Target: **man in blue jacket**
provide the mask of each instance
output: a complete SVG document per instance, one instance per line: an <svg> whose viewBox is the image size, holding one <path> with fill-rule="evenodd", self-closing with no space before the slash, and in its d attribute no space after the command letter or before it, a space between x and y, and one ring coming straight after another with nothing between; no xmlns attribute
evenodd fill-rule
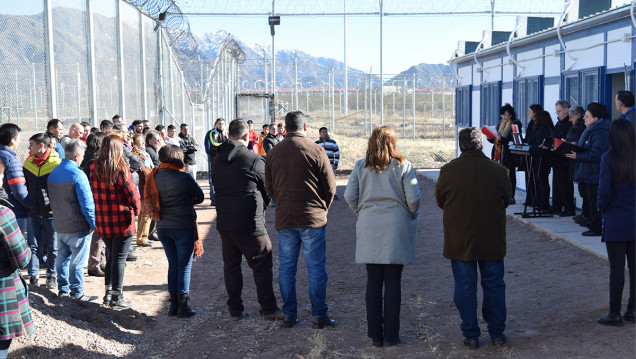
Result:
<svg viewBox="0 0 636 359"><path fill-rule="evenodd" d="M331 165L335 177L338 166L340 157L340 153L339 148L335 140L331 139L328 133L328 129L325 127L321 127L319 130L320 139L314 142L324 148ZM337 195L338 194L334 194L334 199L337 200L339 199Z"/></svg>
<svg viewBox="0 0 636 359"><path fill-rule="evenodd" d="M21 130L16 124L10 123L5 123L0 128L0 161L5 165L4 178L2 185L8 201L11 205L20 229L25 236L26 235L28 210L29 211L35 202L28 192L21 162L17 157L16 153L19 143L19 134Z"/></svg>
<svg viewBox="0 0 636 359"><path fill-rule="evenodd" d="M93 197L88 179L79 166L84 156L86 146L81 140L73 139L68 141L65 150L65 159L49 174L47 185L49 194L49 198L55 219L54 228L57 235L58 253L56 268L58 275L59 297L69 297L82 301L94 301L98 296L89 296L83 293L83 269L87 266L88 256L92 233L95 229L95 209Z"/></svg>

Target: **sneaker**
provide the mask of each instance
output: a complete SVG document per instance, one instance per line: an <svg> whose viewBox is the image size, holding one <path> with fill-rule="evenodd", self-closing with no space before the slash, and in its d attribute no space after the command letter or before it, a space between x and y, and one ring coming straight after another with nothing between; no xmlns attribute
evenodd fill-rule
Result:
<svg viewBox="0 0 636 359"><path fill-rule="evenodd" d="M327 316L328 317L320 318L314 318L312 324L312 328L315 329L322 329L326 327L334 327L338 324L336 320L331 319Z"/></svg>
<svg viewBox="0 0 636 359"><path fill-rule="evenodd" d="M31 276L29 281L30 285L37 286L35 287L39 286L39 276L35 275L37 276Z"/></svg>
<svg viewBox="0 0 636 359"><path fill-rule="evenodd" d="M126 261L136 261L138 258L139 257L131 252L129 252L127 256Z"/></svg>
<svg viewBox="0 0 636 359"><path fill-rule="evenodd" d="M71 294L70 297L73 299L85 302L92 302L98 299L98 296L90 296L83 293L79 293L75 294Z"/></svg>
<svg viewBox="0 0 636 359"><path fill-rule="evenodd" d="M622 316L619 314L609 313L604 316L597 319L598 324L613 326L620 327L624 325L624 321Z"/></svg>
<svg viewBox="0 0 636 359"><path fill-rule="evenodd" d="M137 243L136 245L139 247L152 247L152 244L149 242L144 242L142 243Z"/></svg>
<svg viewBox="0 0 636 359"><path fill-rule="evenodd" d="M69 293L68 292L60 291L59 290L58 297L59 298L69 297Z"/></svg>
<svg viewBox="0 0 636 359"><path fill-rule="evenodd" d="M479 339L477 338L467 338L465 337L463 342L464 344L465 345L469 347L469 349L474 350L479 349Z"/></svg>
<svg viewBox="0 0 636 359"><path fill-rule="evenodd" d="M47 276L45 286L49 289L54 289L57 287L56 282L56 277L54 276Z"/></svg>
<svg viewBox="0 0 636 359"><path fill-rule="evenodd" d="M493 338L491 338L491 342L493 346L500 346L506 343L507 342L507 338L502 333L501 337Z"/></svg>

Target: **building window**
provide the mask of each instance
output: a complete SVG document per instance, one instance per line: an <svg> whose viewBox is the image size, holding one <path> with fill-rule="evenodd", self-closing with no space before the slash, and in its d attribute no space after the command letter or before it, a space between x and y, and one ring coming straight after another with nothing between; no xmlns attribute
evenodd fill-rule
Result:
<svg viewBox="0 0 636 359"><path fill-rule="evenodd" d="M562 74L562 98L570 102L571 106L582 106L584 109L590 102L601 102L602 86L603 86L602 81L604 72L602 67L599 68L570 72Z"/></svg>
<svg viewBox="0 0 636 359"><path fill-rule="evenodd" d="M516 111L518 118L523 122L523 128L525 128L529 119L527 114L529 106L533 104L543 104L543 76L538 76L534 77L531 77L515 80L513 91L513 105Z"/></svg>
<svg viewBox="0 0 636 359"><path fill-rule="evenodd" d="M632 93L636 93L636 85L635 87L636 82L635 75L636 77L636 72L633 68L630 72L629 81L629 88Z"/></svg>
<svg viewBox="0 0 636 359"><path fill-rule="evenodd" d="M457 93L456 98L456 126L461 127L459 126L466 127L471 126L471 106L472 88L472 84L467 86L459 87L456 89Z"/></svg>
<svg viewBox="0 0 636 359"><path fill-rule="evenodd" d="M501 106L501 81L483 84L480 89L480 111L481 125L496 125L499 121L499 110Z"/></svg>

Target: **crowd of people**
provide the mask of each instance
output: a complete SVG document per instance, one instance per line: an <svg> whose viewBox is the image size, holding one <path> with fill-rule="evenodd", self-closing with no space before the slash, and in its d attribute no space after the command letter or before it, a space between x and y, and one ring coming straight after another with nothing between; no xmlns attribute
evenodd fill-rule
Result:
<svg viewBox="0 0 636 359"><path fill-rule="evenodd" d="M136 120L127 128L120 115L93 128L87 123L73 123L65 136L61 120L49 120L46 131L29 137L29 156L22 164L16 155L22 129L11 123L0 125L0 176L3 184L0 199L0 269L4 274L0 286L12 294L2 300L6 314L0 317L0 357L7 352L12 338L33 332L26 285L40 286L40 267L46 267L45 286L65 298L82 301L96 301L98 297L84 292L83 279L86 266L89 275L105 278L104 306L128 309L133 303L124 297L125 262L135 260L134 248L151 246L160 240L168 261L168 295L170 304L167 315L185 318L197 315L189 302L192 262L204 253L194 206L204 201L204 193L196 181L198 144L185 123L179 127L160 125L151 130L149 122ZM622 118L611 122L605 106L594 101L584 109L559 100L556 104L557 125L540 105L531 105L524 141L530 146L530 161L514 154L509 149L515 133L522 133L514 107L503 105L490 161L483 153L482 135L475 127L461 130L458 139L461 156L442 167L435 191L438 206L444 211L444 256L450 260L455 282L454 300L460 314L465 345L477 350L481 331L477 319L477 268L484 290L483 313L493 345L503 345L506 314L503 258L506 254L505 207L515 202L516 169L526 171L527 204L562 217L572 216L590 229L582 235L601 235L607 245L610 268L610 312L597 322L617 326L634 319L634 206L634 96L623 90L616 95L616 106ZM220 235L228 311L232 321L244 318L242 257L252 270L262 319L281 321L285 328L299 323L296 281L298 257L302 248L306 263L313 329L337 326L337 321L329 316L327 303L326 230L328 209L337 197L335 180L341 151L325 127L320 128L318 141L308 139L308 117L298 110L287 114L284 123L264 125L260 134L254 130L252 121L218 119L204 138L210 188L209 203L217 209L216 228ZM413 165L397 151L397 135L390 126L380 125L372 130L365 157L355 163L343 196L357 217L355 261L367 266L366 303L368 334L374 346L391 346L399 344L402 267L414 262L421 195ZM272 246L265 223L265 210L276 205L275 227L278 238L278 283L282 299L281 306L274 293ZM624 315L620 312L626 257L630 275L630 297ZM584 198L583 212L576 217L572 183L577 182ZM556 139L571 143L577 151L558 154ZM548 173L553 168L552 206ZM474 192L475 185L466 186L468 177L482 190ZM23 280L19 271L27 268L28 278Z"/></svg>
<svg viewBox="0 0 636 359"><path fill-rule="evenodd" d="M610 267L609 290L610 294L609 313L597 320L604 325L622 326L626 320L634 323L636 262L635 235L636 208L634 149L635 118L636 114L634 96L631 92L622 90L616 93L615 106L620 115L618 119L611 121L609 111L603 103L591 102L584 109L580 106L572 106L566 100L560 100L555 103L556 122L540 104L531 104L528 109L528 122L523 141L529 147L528 156L512 154L511 149L515 133L521 134L521 125L512 106L505 104L500 110L501 121L496 125L497 135L490 141L494 144L491 158L506 168L512 195L509 204L515 204L516 168L526 172L526 191L525 205L536 208L539 214L556 215L560 217L572 217L574 221L587 229L581 236L599 236L606 245ZM625 312L621 316L621 300L625 280L624 271L626 260L629 271L629 298ZM578 190L582 199L580 215L575 212L574 183L578 184ZM471 340L475 334L464 330L468 345L475 346ZM491 331L491 337L497 338L500 333ZM462 313L463 326L469 322ZM479 262L482 275L489 275L484 270ZM477 260L487 260L484 256L477 255ZM550 188L549 174L552 170L552 183ZM482 282L485 292L489 284ZM550 189L552 189L552 203L550 206ZM558 150L565 143L565 151ZM460 133L459 143L462 148L462 138ZM486 317L490 331L491 321Z"/></svg>

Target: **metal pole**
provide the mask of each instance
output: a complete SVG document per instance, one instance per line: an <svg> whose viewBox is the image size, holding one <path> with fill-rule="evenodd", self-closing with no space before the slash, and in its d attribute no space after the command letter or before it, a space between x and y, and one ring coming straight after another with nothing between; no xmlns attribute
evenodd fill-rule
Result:
<svg viewBox="0 0 636 359"><path fill-rule="evenodd" d="M384 96L383 85L384 81L383 74L383 0L380 0L380 105L381 103L380 110L380 123L384 125Z"/></svg>
<svg viewBox="0 0 636 359"><path fill-rule="evenodd" d="M348 23L347 10L348 12L348 0L344 0L344 72L345 70L344 77L344 113L346 117L348 114L348 76L347 57Z"/></svg>
<svg viewBox="0 0 636 359"><path fill-rule="evenodd" d="M159 92L158 102L160 121L161 125L165 125L165 118L164 107L165 103L164 94L163 60L162 47L162 29L159 29L157 35L158 60Z"/></svg>
<svg viewBox="0 0 636 359"><path fill-rule="evenodd" d="M125 121L127 117L126 112L126 106L124 88L125 80L124 67L123 44L122 22L121 13L121 1L116 1L116 11L117 33L118 38L117 43L117 47L119 78L119 99L120 111L121 115Z"/></svg>
<svg viewBox="0 0 636 359"><path fill-rule="evenodd" d="M267 59L266 56L265 52L263 52L263 56L264 72L264 93L267 93L269 88L268 77Z"/></svg>
<svg viewBox="0 0 636 359"><path fill-rule="evenodd" d="M413 139L415 139L415 93L416 85L415 80L416 82L416 77L415 70L412 75L412 111L413 131Z"/></svg>
<svg viewBox="0 0 636 359"><path fill-rule="evenodd" d="M76 63L77 71L77 94L76 98L77 102L77 122L81 122L81 99L80 95L81 93L81 79L79 66L79 62Z"/></svg>
<svg viewBox="0 0 636 359"><path fill-rule="evenodd" d="M406 91L407 81L405 76L403 84L403 128L403 137L406 138L406 131L405 126L406 128L405 122L406 102Z"/></svg>
<svg viewBox="0 0 636 359"><path fill-rule="evenodd" d="M94 27L93 4L93 0L86 0L86 5L88 17L88 59L88 88L90 89L89 94L89 115L90 121L93 127L97 127L97 91L95 81L95 60L94 37Z"/></svg>
<svg viewBox="0 0 636 359"><path fill-rule="evenodd" d="M368 112L368 108L367 103L368 105L367 95L368 87L367 89L368 82L368 78L369 77L365 76L364 83L364 128L364 132L366 135L367 124Z"/></svg>
<svg viewBox="0 0 636 359"><path fill-rule="evenodd" d="M17 124L19 124L19 100L18 81L18 77L17 70L16 68L15 75L15 95L16 105L15 103L16 109L16 116Z"/></svg>
<svg viewBox="0 0 636 359"><path fill-rule="evenodd" d="M38 116L37 95L36 80L35 67L35 63L32 63L32 70L33 80L32 78L33 84L33 108L35 112L35 127L38 128Z"/></svg>
<svg viewBox="0 0 636 359"><path fill-rule="evenodd" d="M275 107L277 107L277 103L276 88L276 74L275 41L275 36L273 32L272 33L272 47L271 51L272 55L272 93L274 96L274 103ZM272 0L272 16L275 16L275 0Z"/></svg>
<svg viewBox="0 0 636 359"><path fill-rule="evenodd" d="M442 100L443 120L442 135L445 136L445 126L446 114L445 95L445 76L446 75L442 74Z"/></svg>
<svg viewBox="0 0 636 359"><path fill-rule="evenodd" d="M58 117L57 107L56 70L54 58L53 26L52 11L52 0L44 0L45 24L45 32L46 54L45 56L46 60L46 67L48 82L47 86L48 94L48 103L49 115L51 119Z"/></svg>
<svg viewBox="0 0 636 359"><path fill-rule="evenodd" d="M370 70L369 79L369 135L371 134L373 125L373 80L372 69Z"/></svg>
<svg viewBox="0 0 636 359"><path fill-rule="evenodd" d="M147 75L146 70L146 54L145 47L144 24L144 20L143 16L141 12L139 12L139 26L140 30L139 32L140 42L140 46L141 75L142 109L142 120L149 120L148 111L147 89L146 84L147 84L146 77Z"/></svg>
<svg viewBox="0 0 636 359"><path fill-rule="evenodd" d="M295 108L293 109L298 110L299 108L298 89L298 62L296 54L294 58L295 74L295 81L294 79L295 87L295 100L296 98L295 104Z"/></svg>

